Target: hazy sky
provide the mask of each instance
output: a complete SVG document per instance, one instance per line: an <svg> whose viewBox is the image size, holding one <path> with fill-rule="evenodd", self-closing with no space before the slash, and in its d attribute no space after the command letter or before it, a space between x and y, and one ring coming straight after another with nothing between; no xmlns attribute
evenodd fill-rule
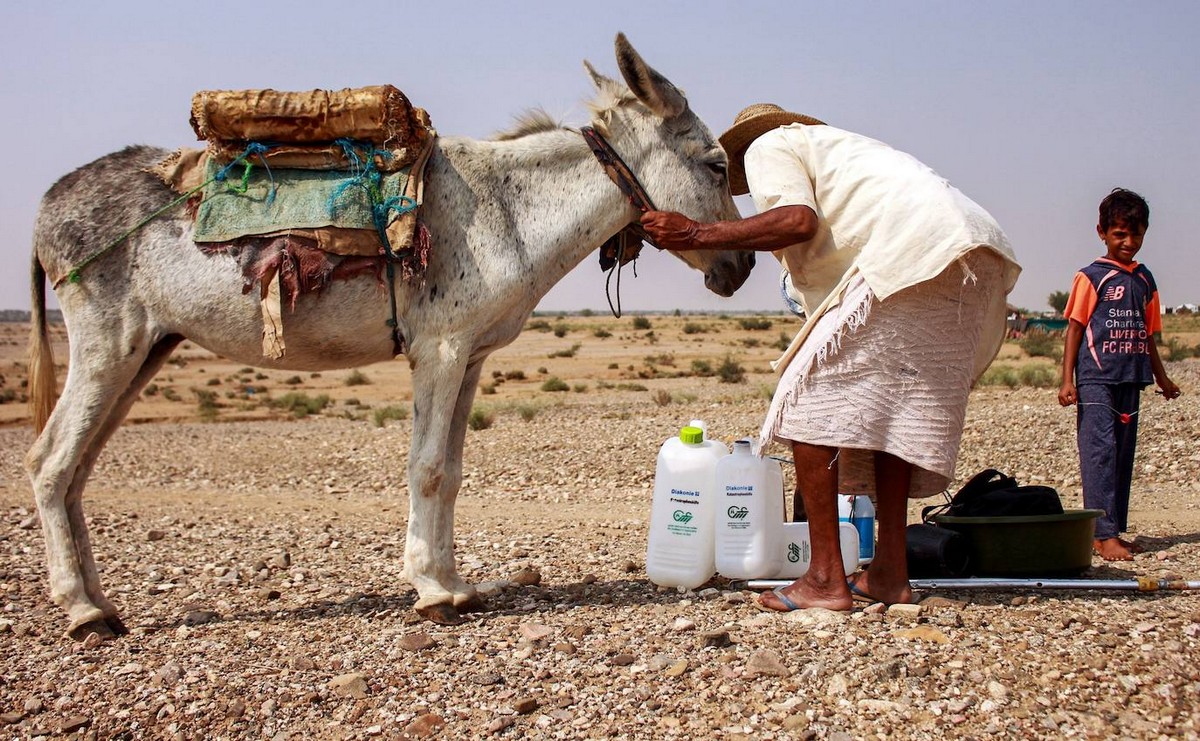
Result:
<svg viewBox="0 0 1200 741"><path fill-rule="evenodd" d="M1166 305L1200 301L1200 252L1191 241L1200 231L1200 2L896 2L761 3L675 2L368 3L244 2L157 2L4 3L0 11L0 134L6 165L0 191L0 308L28 308L29 239L39 198L56 179L96 157L131 143L196 146L188 120L191 95L199 89L262 88L301 90L393 83L429 112L440 133L486 138L528 107L540 107L574 126L586 122L584 102L593 89L580 64L584 58L614 77L613 36L623 30L649 63L686 91L693 108L717 134L750 102L773 102L888 142L930 165L994 215L1007 232L1025 271L1009 301L1031 309L1045 309L1048 293L1068 289L1073 271L1103 252L1094 231L1097 202L1115 185L1136 189L1151 203L1151 225L1141 257L1154 272ZM724 300L703 290L701 277L670 256L649 250L622 282L624 311L780 309L777 264L768 254L736 297ZM606 309L603 275L590 257L544 299L539 309Z"/></svg>

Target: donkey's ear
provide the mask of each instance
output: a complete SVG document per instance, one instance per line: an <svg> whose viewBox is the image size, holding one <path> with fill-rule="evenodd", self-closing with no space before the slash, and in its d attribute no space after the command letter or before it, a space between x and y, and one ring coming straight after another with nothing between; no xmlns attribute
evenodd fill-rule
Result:
<svg viewBox="0 0 1200 741"><path fill-rule="evenodd" d="M618 66L631 92L643 103L661 118L668 119L680 115L688 109L687 100L673 84L654 69L648 66L622 33L618 33L615 43Z"/></svg>
<svg viewBox="0 0 1200 741"><path fill-rule="evenodd" d="M615 85L616 81L599 72L587 60L583 60L583 64L593 83L597 90L603 90L607 86Z"/></svg>

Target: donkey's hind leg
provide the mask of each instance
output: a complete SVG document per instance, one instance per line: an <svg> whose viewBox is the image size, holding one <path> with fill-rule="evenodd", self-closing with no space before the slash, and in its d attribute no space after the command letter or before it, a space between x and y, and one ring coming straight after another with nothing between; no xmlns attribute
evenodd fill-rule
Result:
<svg viewBox="0 0 1200 741"><path fill-rule="evenodd" d="M131 383L122 393L88 447L67 492L66 505L88 596L105 614L103 625L82 626L72 633L98 632L103 635L105 625L114 635L123 635L129 632L120 618L117 610L104 594L91 546L82 504L82 492L101 452L113 434L117 430L144 388L161 368L174 350L185 339L180 335L169 335L155 344Z"/></svg>
<svg viewBox="0 0 1200 741"><path fill-rule="evenodd" d="M26 459L46 545L52 600L66 611L69 619L68 634L78 640L93 632L106 636L113 632L106 619L117 612L102 594L82 510L82 490L101 447L120 422L137 392L128 393L151 354L151 347L144 338L123 341L122 333L98 330L94 332L76 332L72 339L68 376L61 398Z"/></svg>

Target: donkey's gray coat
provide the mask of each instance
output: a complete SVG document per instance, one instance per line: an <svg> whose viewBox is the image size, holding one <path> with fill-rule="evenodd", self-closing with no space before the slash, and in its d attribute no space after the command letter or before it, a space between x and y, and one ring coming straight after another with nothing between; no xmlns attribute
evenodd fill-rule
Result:
<svg viewBox="0 0 1200 741"><path fill-rule="evenodd" d="M388 297L373 276L332 283L320 297L305 296L285 318L288 349L277 361L262 356L259 298L241 293L243 277L235 259L202 253L192 242L192 224L180 208L153 221L87 268L80 283L66 282L56 289L68 330L71 362L62 395L54 408L54 379L45 322L45 276L55 280L173 198L171 192L144 170L169 154L161 149L131 147L84 166L56 183L44 197L35 228L33 269L34 307L30 378L38 437L26 460L45 536L52 599L68 613L70 636L125 632L116 607L105 597L95 565L81 503L82 491L100 452L146 384L184 338L238 363L299 370L347 369L393 358ZM530 129L494 141L442 138L429 163L422 218L432 234L433 248L423 286L396 285L400 329L413 376L413 434L408 467L410 506L405 555L405 572L418 591L417 611L438 622L457 622L461 611L482 607L474 589L456 574L452 528L466 426L484 358L517 337L536 304L558 280L638 215L595 162L580 133L535 122ZM621 34L616 37L617 60L627 87L588 68L600 93L592 104L594 121L637 174L660 208L680 211L701 220L738 218L725 181L726 156L675 86L645 64ZM678 256L703 272L709 289L727 297L743 283L753 264L752 253L687 252Z"/></svg>

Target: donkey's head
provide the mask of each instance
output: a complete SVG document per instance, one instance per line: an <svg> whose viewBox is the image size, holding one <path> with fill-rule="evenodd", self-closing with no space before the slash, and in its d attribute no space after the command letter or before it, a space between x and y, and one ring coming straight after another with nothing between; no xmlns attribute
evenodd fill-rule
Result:
<svg viewBox="0 0 1200 741"><path fill-rule="evenodd" d="M623 34L618 34L615 43L617 60L625 85L601 74L584 62L600 94L592 104L593 126L604 133L637 175L657 209L676 211L702 222L736 219L740 217L729 191L726 154L705 124L691 110L685 97L671 82L645 63ZM730 296L744 283L755 263L754 252L695 250L671 253L705 274L705 285L717 295Z"/></svg>

